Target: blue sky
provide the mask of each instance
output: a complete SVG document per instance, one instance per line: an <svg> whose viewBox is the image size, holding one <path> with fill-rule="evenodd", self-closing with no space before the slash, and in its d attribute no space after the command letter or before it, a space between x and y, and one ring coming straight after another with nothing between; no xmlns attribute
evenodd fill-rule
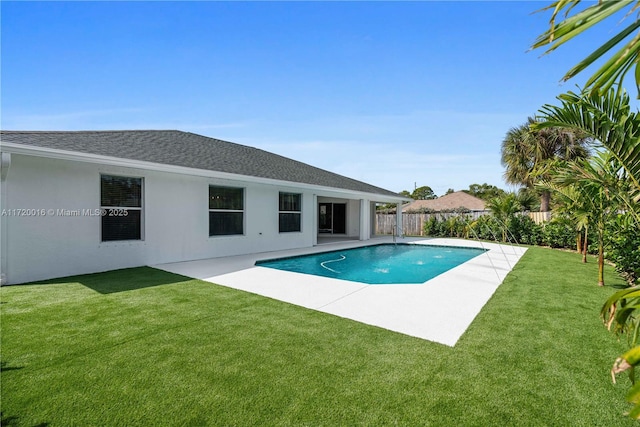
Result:
<svg viewBox="0 0 640 427"><path fill-rule="evenodd" d="M504 188L499 146L508 129L522 124L545 103L554 103L556 96L586 81L586 75L560 85L562 74L618 29L614 22L543 58L542 51L526 52L536 37L546 29L549 13L531 14L548 2L509 1L337 2L1 2L2 38L1 127L16 130L179 129L261 148L394 191L413 190L414 186L430 185L439 196L449 188L466 189L470 184L486 182Z"/></svg>

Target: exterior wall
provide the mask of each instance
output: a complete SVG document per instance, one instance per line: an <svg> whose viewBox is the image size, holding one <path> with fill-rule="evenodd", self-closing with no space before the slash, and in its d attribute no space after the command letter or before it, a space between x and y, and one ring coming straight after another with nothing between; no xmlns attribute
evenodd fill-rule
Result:
<svg viewBox="0 0 640 427"><path fill-rule="evenodd" d="M347 228L349 236L360 237L361 202L355 195L353 199L337 198L341 193L296 188L294 183L290 186L212 178L13 154L3 197L3 210L24 209L44 210L47 214L43 216L5 216L6 262L5 272L7 283L11 284L129 267L313 246L317 231L317 200L347 203ZM143 241L101 242L101 217L87 215L73 216L65 215L63 211L91 210L100 209L100 173L144 178L143 191ZM245 235L239 236L209 237L208 212L208 188L210 184L245 188ZM302 232L278 233L278 191L302 193Z"/></svg>

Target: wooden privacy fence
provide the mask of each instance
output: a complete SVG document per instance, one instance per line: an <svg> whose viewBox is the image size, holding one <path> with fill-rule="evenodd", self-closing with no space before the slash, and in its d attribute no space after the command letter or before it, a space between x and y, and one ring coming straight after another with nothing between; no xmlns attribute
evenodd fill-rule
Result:
<svg viewBox="0 0 640 427"><path fill-rule="evenodd" d="M442 213L403 213L403 229L401 234L411 236L424 236L424 223L433 217L435 217L440 220L445 220L451 217L463 215L473 221L483 215L490 214L490 211L475 211L477 212L463 213L454 212ZM377 213L376 220L375 234L382 235L391 235L397 222L396 214L385 214ZM539 224L550 220L551 216L551 212L528 212L527 215L532 218L535 223Z"/></svg>
<svg viewBox="0 0 640 427"><path fill-rule="evenodd" d="M528 214L531 219L537 224L540 224L549 221L551 218L551 212L529 212Z"/></svg>
<svg viewBox="0 0 640 427"><path fill-rule="evenodd" d="M490 212L486 211L478 211L461 214L456 212L440 213L402 213L403 217L402 221L403 225L402 235L420 236L425 235L423 231L425 222L435 216L438 220L445 220L451 217L456 216L464 215L473 220ZM376 214L376 224L375 233L380 235L393 234L393 230L396 224L396 214Z"/></svg>

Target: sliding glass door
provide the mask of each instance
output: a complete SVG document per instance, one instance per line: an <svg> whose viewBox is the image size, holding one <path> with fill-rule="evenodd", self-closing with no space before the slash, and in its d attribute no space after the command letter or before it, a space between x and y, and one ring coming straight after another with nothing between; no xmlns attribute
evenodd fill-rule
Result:
<svg viewBox="0 0 640 427"><path fill-rule="evenodd" d="M346 234L346 203L319 203L319 233L328 234Z"/></svg>

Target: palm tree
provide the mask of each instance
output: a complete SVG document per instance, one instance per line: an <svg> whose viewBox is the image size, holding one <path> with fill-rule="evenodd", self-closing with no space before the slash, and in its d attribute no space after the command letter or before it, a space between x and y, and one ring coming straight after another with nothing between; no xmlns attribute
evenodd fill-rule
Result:
<svg viewBox="0 0 640 427"><path fill-rule="evenodd" d="M508 228L510 220L514 215L522 210L522 207L516 194L512 193L509 193L489 200L486 205L487 208L497 220L502 230L502 240L504 243L507 239Z"/></svg>
<svg viewBox="0 0 640 427"><path fill-rule="evenodd" d="M588 234L589 224L591 220L590 214L593 209L592 200L589 198L574 185L558 185L552 182L542 181L538 185L551 191L559 198L561 203L558 212L566 215L572 219L577 232L576 247L577 252L582 254L582 262L587 263ZM560 166L559 168L554 171L560 171Z"/></svg>
<svg viewBox="0 0 640 427"><path fill-rule="evenodd" d="M630 193L626 199L626 203L633 213L634 203L640 202L640 113L631 111L629 95L623 89L619 87L610 89L605 93L578 94L571 92L557 96L561 102L561 106L545 105L541 108L539 117L540 121L531 125L534 130L562 127L573 129L578 129L588 135L599 144L608 149L626 171L626 175L631 184Z"/></svg>
<svg viewBox="0 0 640 427"><path fill-rule="evenodd" d="M530 212L535 210L533 209L539 209L539 200L535 193L535 190L529 189L525 187L519 189L516 195L516 197L521 206L523 211L528 211Z"/></svg>
<svg viewBox="0 0 640 427"><path fill-rule="evenodd" d="M538 37L534 43L532 49L548 46L545 54L551 52L560 46L575 38L586 30L614 15L619 15L607 21L617 24L635 12L640 6L640 1L634 0L599 1L595 3L589 1L589 6L581 10L577 7L581 0L557 0L541 10L553 9L549 29ZM637 16L629 24L566 73L562 80L565 81L573 77L595 62L609 54L608 60L587 80L586 85L592 94L598 92L606 92L616 84L620 85L628 71L635 67L635 77L636 87L640 97L640 69L637 65L640 60L640 21ZM562 15L566 18L557 23L555 18ZM575 13L569 17L570 11ZM618 51L612 51L617 47Z"/></svg>
<svg viewBox="0 0 640 427"><path fill-rule="evenodd" d="M572 201L575 210L574 217L579 225L592 225L596 229L598 241L598 286L604 286L604 237L606 221L609 216L615 214L620 208L622 199L628 194L629 186L620 164L614 156L608 151L597 152L591 159L565 163L561 166L557 166L551 176L551 185L566 198Z"/></svg>
<svg viewBox="0 0 640 427"><path fill-rule="evenodd" d="M574 160L587 157L588 153L587 144L591 139L578 130L568 129L564 127L546 127L537 129L533 126L538 122L529 116L527 123L509 130L502 143L502 165L506 168L504 175L505 181L510 184L522 185L528 188L533 188L536 182L548 178L548 170L550 163L556 160ZM549 212L550 196L550 191L542 189L541 194L540 211Z"/></svg>

